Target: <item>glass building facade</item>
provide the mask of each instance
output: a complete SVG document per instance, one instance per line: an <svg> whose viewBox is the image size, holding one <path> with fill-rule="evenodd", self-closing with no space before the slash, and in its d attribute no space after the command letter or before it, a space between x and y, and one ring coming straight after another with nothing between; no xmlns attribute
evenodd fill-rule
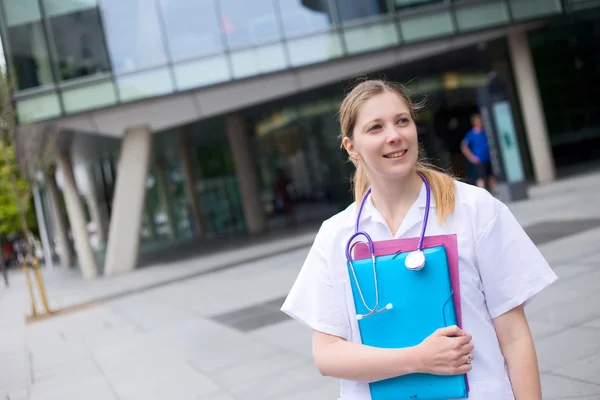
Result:
<svg viewBox="0 0 600 400"><path fill-rule="evenodd" d="M340 59L564 14L564 6L575 1L539 0L42 0L0 0L0 26L7 64L15 87L14 99L20 124L36 123L116 105L183 92L322 63L334 63ZM151 133L152 149L144 186L143 208L139 231L141 252L148 254L203 237L222 237L248 232L240 174L236 167L226 120L231 115L217 115L201 121L170 124L171 128ZM264 102L260 100L236 111L247 135L262 209L268 228L287 224L274 199L279 170L284 170L290 183L288 187L299 223L322 220L351 202L350 175L353 169L340 147L336 111L348 82L329 82L320 87ZM599 131L597 117L598 18L571 20L561 17L562 22L528 33L548 127L558 166L567 149L578 143L566 158L597 157ZM456 175L468 180L469 171L459 145L470 124L470 114L478 109L475 89L486 81L492 67L484 46L474 45L378 72L395 81L408 82L409 92L427 95L429 106L417 119L424 155L442 167L451 167ZM106 222L95 227L106 230L112 215L122 138L97 137L81 140L98 157L85 159ZM102 242L96 248L99 262L106 256ZM94 206L87 205L87 222L94 218ZM110 142L102 152L95 151L99 142Z"/></svg>
<svg viewBox="0 0 600 400"><path fill-rule="evenodd" d="M419 0L121 0L2 0L2 33L8 64L15 83L18 117L23 124L123 103L333 60L338 58L557 14L562 11L560 2L555 0L481 0L475 1Z"/></svg>

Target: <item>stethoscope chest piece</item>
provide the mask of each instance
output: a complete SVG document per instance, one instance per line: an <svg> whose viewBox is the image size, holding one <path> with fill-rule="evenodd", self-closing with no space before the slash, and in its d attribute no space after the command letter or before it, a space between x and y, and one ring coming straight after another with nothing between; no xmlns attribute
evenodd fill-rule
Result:
<svg viewBox="0 0 600 400"><path fill-rule="evenodd" d="M415 250L408 254L405 260L405 265L407 269L415 271L419 271L424 267L425 263L425 255L423 251L419 250Z"/></svg>

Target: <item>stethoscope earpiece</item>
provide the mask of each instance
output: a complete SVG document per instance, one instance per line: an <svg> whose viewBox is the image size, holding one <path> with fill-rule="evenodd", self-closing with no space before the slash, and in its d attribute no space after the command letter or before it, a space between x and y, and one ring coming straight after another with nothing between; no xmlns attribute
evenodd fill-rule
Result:
<svg viewBox="0 0 600 400"><path fill-rule="evenodd" d="M378 285L374 244L370 236L365 232L359 230L360 217L366 201L371 191L370 187L362 200L359 210L356 223L356 228L355 232L347 242L346 251L346 256L353 276L355 281L358 292L364 306L369 312L368 314L356 314L357 321L377 313L392 309L393 305L389 302L383 309L378 309L379 299ZM368 307L363 296L352 262L353 261L350 252L352 241L358 236L365 236L371 256L375 289L376 302L373 308ZM412 271L419 271L424 267L426 260L425 254L422 250L429 213L430 203L430 188L426 178L420 172L419 175L423 181L426 188L426 206L424 219L421 233L418 244L417 249L408 254L405 260L405 264L406 268Z"/></svg>

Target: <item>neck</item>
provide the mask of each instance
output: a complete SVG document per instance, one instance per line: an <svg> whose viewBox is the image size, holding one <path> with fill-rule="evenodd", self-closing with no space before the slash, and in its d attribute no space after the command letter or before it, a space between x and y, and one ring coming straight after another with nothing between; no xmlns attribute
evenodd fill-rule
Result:
<svg viewBox="0 0 600 400"><path fill-rule="evenodd" d="M415 171L403 178L393 182L385 181L381 182L371 181L371 199L374 205L384 217L393 231L400 225L406 214L419 195L423 183L421 178Z"/></svg>

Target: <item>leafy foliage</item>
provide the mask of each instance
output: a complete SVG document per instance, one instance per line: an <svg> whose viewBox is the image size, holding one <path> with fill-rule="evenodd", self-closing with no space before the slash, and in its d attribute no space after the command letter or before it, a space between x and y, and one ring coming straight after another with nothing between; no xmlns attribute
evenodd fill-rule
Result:
<svg viewBox="0 0 600 400"><path fill-rule="evenodd" d="M26 213L26 217L30 228L35 230L36 221L34 208L31 200L28 182L24 179L18 176L18 169L13 148L10 144L3 141L0 144L0 154L6 149L8 152L10 164L8 166L4 161L4 157L0 157L0 235L22 232L22 229L19 217L19 210L11 181L11 173L17 174L17 182L18 200L22 203Z"/></svg>

